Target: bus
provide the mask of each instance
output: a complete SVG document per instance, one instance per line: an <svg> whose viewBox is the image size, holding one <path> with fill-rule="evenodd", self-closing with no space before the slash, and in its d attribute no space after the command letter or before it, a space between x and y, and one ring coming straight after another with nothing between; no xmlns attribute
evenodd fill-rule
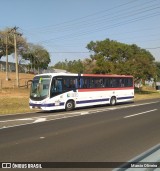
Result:
<svg viewBox="0 0 160 171"><path fill-rule="evenodd" d="M67 111L73 110L75 108L90 106L106 104L115 105L121 102L128 102L134 100L134 85L133 76L125 75L118 75L88 74L83 74L61 73L50 73L46 74L41 74L34 77L32 81L30 94L29 105L31 109L51 110L55 110L64 109Z"/></svg>

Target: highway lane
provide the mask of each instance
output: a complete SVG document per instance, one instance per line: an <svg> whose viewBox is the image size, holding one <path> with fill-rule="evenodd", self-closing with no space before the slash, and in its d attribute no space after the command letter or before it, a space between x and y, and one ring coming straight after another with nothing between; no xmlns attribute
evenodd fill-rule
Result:
<svg viewBox="0 0 160 171"><path fill-rule="evenodd" d="M134 104L120 105L110 108L94 108L72 111L74 112L79 112L72 117L55 119L37 123L4 129L0 129L0 161L35 162L56 161L71 162L75 161L80 162L84 161L87 162L89 161L94 162L102 161L106 162L113 161L127 161L159 143L160 143L160 101L158 100L153 100L145 101L141 104L140 102ZM96 112L97 109L105 109L101 111ZM53 114L47 112L47 115L53 115ZM6 118L10 120L15 118ZM0 121L5 121L5 116L4 119ZM58 115L55 111L55 115ZM63 112L59 113L63 115Z"/></svg>

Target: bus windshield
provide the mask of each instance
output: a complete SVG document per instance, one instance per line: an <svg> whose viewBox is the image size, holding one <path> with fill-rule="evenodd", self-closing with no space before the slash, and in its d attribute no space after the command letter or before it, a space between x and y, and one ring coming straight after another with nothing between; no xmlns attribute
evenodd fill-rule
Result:
<svg viewBox="0 0 160 171"><path fill-rule="evenodd" d="M38 76L34 77L34 78L32 82L31 89L30 98L34 100L42 100L49 96L49 92L50 86L51 77L49 76Z"/></svg>

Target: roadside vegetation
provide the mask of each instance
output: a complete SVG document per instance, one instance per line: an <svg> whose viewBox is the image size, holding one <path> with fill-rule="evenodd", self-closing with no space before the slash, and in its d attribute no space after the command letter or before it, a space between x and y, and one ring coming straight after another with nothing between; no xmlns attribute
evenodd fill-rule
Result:
<svg viewBox="0 0 160 171"><path fill-rule="evenodd" d="M144 86L140 89L135 89L135 101L148 99L159 98L160 98L160 91L158 91L151 87L145 86Z"/></svg>
<svg viewBox="0 0 160 171"><path fill-rule="evenodd" d="M0 115L10 114L21 113L30 112L29 105L28 106L29 102L29 89L26 89L22 88L20 89L1 89L0 92L0 102L1 100L0 107Z"/></svg>
<svg viewBox="0 0 160 171"><path fill-rule="evenodd" d="M25 64L27 67L29 72L31 71L29 70L34 70L47 69L48 65L50 62L51 61L49 52L41 45L37 44L34 44L26 41L28 40L19 32L18 31L16 27L14 28L7 28L3 30L0 30L0 60L2 57L6 57L6 62L8 57L8 56L14 54L15 56L15 46L14 41L15 43L15 36L13 35L16 35L16 42L17 46L16 47L16 51L18 52L19 64Z"/></svg>

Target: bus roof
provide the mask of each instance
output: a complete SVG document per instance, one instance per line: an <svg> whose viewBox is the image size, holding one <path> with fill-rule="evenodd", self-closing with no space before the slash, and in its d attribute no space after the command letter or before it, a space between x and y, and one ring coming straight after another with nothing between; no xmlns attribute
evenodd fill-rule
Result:
<svg viewBox="0 0 160 171"><path fill-rule="evenodd" d="M45 75L53 77L58 76L77 76L92 77L134 77L130 75L124 75L110 74L83 74L69 73L46 73L42 74L34 75L36 76L47 76Z"/></svg>

